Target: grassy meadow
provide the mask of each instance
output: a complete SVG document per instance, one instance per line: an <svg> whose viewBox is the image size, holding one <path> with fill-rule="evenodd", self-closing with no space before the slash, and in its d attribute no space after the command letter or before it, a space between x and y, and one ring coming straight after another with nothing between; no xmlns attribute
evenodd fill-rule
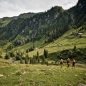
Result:
<svg viewBox="0 0 86 86"><path fill-rule="evenodd" d="M62 68L59 66L55 65L45 66L47 65L43 65L37 64L39 65L34 65L26 64L28 65L22 64L11 64L10 62L3 60L5 61L1 60L0 61L0 86L78 86L80 83L85 84L86 84L86 65L80 64L76 64L78 65L74 68L71 67L67 68L65 64Z"/></svg>
<svg viewBox="0 0 86 86"><path fill-rule="evenodd" d="M86 84L86 64L77 64L75 68L71 67L67 68L67 65L65 65L61 68L60 66L56 65L50 65L48 66L44 64L45 65L37 64L21 64L17 62L16 61L13 65L12 60L10 60L0 59L0 86L81 86L81 84ZM56 58L55 53L60 52L64 50L69 50L74 48L74 45L76 45L77 49L80 48L86 48L86 32L84 32L81 38L78 37L71 34L76 32L76 30L72 29L67 32L62 36L53 42L46 44L44 44L44 39L39 40L41 41L36 41L35 43L36 49L34 51L30 52L28 52L29 57L33 57L33 55L37 55L37 50L39 53L39 55L43 55L43 53L44 49L48 50L49 55L52 54L53 54ZM20 52L23 52L23 54L26 54L26 52L25 50L32 46L32 43L27 43L27 44L17 47L16 47L9 51L16 52L16 51ZM8 43L8 44L4 46L2 50L1 48L0 51L4 51L3 49L6 49L6 47L11 43ZM1 54L4 56L2 52Z"/></svg>
<svg viewBox="0 0 86 86"><path fill-rule="evenodd" d="M58 39L53 42L46 44L44 43L44 39L39 40L41 41L36 41L35 44L36 49L33 51L28 53L29 56L32 57L34 57L32 56L37 54L37 50L38 51L40 55L44 55L43 54L44 49L48 50L49 54L61 51L69 49L73 49L75 44L77 48L86 48L86 32L85 30L81 38L78 38L80 37L73 35L79 31L79 29L75 30L76 29L72 29L68 31L64 34L64 35L58 38ZM22 46L17 47L12 49L13 52L17 50L17 51L21 52L25 52L25 50L32 46L32 43L27 43L29 44L26 44Z"/></svg>

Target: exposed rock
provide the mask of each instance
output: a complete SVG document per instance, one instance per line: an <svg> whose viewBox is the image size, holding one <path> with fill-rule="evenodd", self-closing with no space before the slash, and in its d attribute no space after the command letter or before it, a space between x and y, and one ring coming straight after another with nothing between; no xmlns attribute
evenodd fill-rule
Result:
<svg viewBox="0 0 86 86"><path fill-rule="evenodd" d="M79 83L78 86L86 86L85 84Z"/></svg>
<svg viewBox="0 0 86 86"><path fill-rule="evenodd" d="M3 77L5 75L1 74L0 73L0 77Z"/></svg>

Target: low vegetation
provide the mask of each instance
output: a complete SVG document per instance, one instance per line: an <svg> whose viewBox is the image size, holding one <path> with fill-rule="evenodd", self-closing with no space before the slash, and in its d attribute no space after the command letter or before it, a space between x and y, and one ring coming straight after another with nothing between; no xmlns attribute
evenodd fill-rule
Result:
<svg viewBox="0 0 86 86"><path fill-rule="evenodd" d="M86 72L85 65L83 65L79 64L81 65L76 64L78 65L74 68L71 67L67 68L65 64L62 68L60 66L56 66L52 65L51 66L41 65L29 65L25 64L27 65L21 64L22 65L14 64L9 64L8 66L6 65L3 66L3 64L1 65L0 66L0 85L5 86L34 86L32 85L37 86L77 86L81 83L82 84L86 84ZM8 64L7 61L5 64ZM0 62L1 64L1 60Z"/></svg>

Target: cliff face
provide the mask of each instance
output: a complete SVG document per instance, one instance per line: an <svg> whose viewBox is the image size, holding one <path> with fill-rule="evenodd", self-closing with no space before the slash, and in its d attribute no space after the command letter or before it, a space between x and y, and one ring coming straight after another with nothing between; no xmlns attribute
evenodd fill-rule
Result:
<svg viewBox="0 0 86 86"><path fill-rule="evenodd" d="M76 8L81 15L83 13L86 14L86 0L79 0L77 4Z"/></svg>
<svg viewBox="0 0 86 86"><path fill-rule="evenodd" d="M81 7L82 8L86 6L86 0L79 0L77 6Z"/></svg>
<svg viewBox="0 0 86 86"><path fill-rule="evenodd" d="M86 0L79 0L77 4L74 8L73 11L74 9L74 15L76 20L75 20L77 25L81 25L85 23L86 21Z"/></svg>

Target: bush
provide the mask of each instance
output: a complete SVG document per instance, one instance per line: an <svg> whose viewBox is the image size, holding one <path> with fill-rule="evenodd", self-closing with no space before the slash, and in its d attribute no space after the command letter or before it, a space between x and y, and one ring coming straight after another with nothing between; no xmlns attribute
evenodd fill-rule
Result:
<svg viewBox="0 0 86 86"><path fill-rule="evenodd" d="M15 55L16 60L21 60L21 56L18 52L16 56Z"/></svg>
<svg viewBox="0 0 86 86"><path fill-rule="evenodd" d="M7 53L5 56L5 59L10 59L10 57Z"/></svg>
<svg viewBox="0 0 86 86"><path fill-rule="evenodd" d="M31 47L29 50L29 52L33 51L35 49Z"/></svg>
<svg viewBox="0 0 86 86"><path fill-rule="evenodd" d="M23 64L23 60L21 58L20 60L20 64Z"/></svg>
<svg viewBox="0 0 86 86"><path fill-rule="evenodd" d="M25 58L25 64L28 64L28 58Z"/></svg>
<svg viewBox="0 0 86 86"><path fill-rule="evenodd" d="M1 56L0 54L0 58L3 58L2 54Z"/></svg>
<svg viewBox="0 0 86 86"><path fill-rule="evenodd" d="M10 57L15 57L14 53L12 52L8 53L10 54Z"/></svg>
<svg viewBox="0 0 86 86"><path fill-rule="evenodd" d="M23 74L19 71L15 73L17 74L16 75L20 76L21 75Z"/></svg>

